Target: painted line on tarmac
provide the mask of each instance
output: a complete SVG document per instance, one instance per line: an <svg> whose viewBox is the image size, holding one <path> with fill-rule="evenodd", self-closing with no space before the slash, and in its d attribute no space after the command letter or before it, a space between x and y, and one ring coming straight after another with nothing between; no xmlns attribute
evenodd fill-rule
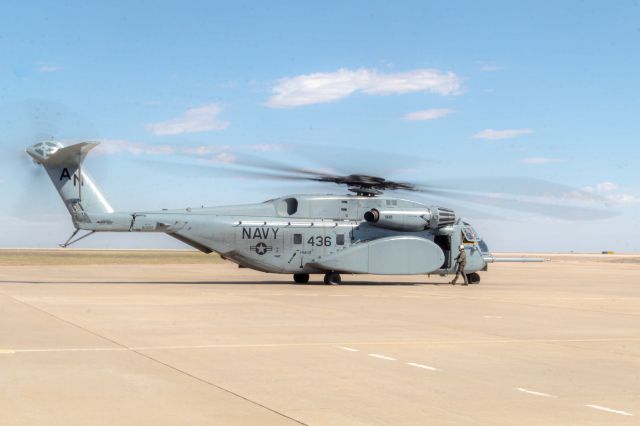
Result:
<svg viewBox="0 0 640 426"><path fill-rule="evenodd" d="M416 367L418 368L425 369L433 371L437 371L438 369L434 367L428 366L427 365L410 362L405 363L410 366Z"/></svg>
<svg viewBox="0 0 640 426"><path fill-rule="evenodd" d="M522 388L519 387L514 389L517 390L521 392L533 395L539 396L552 398L556 398L557 396L541 392L530 390L523 388Z"/></svg>
<svg viewBox="0 0 640 426"><path fill-rule="evenodd" d="M91 352L114 351L125 351L134 350L137 348L113 347L96 347L92 348L39 348L27 349L5 350L0 350L0 354L9 354L32 353L38 353L61 352Z"/></svg>
<svg viewBox="0 0 640 426"><path fill-rule="evenodd" d="M373 353L370 353L369 356L376 358L392 361L393 361L397 360L394 358L382 355Z"/></svg>
<svg viewBox="0 0 640 426"><path fill-rule="evenodd" d="M352 348L343 346L339 346L337 347L346 351L354 352L358 352L360 350Z"/></svg>
<svg viewBox="0 0 640 426"><path fill-rule="evenodd" d="M627 416L634 416L634 414L620 410L617 410L610 408L607 407L596 405L589 404L584 406L599 410L608 412L622 415Z"/></svg>
<svg viewBox="0 0 640 426"><path fill-rule="evenodd" d="M270 348L335 346L346 345L380 345L387 346L435 344L449 345L454 344L500 344L513 343L517 344L524 343L563 343L580 342L584 343L595 342L639 342L640 338L588 338L584 339L508 339L466 340L425 340L403 341L362 341L340 342L262 343L250 344L252 343L187 345L144 346L120 347L105 347L81 348L77 347L65 348L41 348L7 349L0 350L0 354L10 354L36 352L67 352L100 351L147 350L180 350L197 349Z"/></svg>

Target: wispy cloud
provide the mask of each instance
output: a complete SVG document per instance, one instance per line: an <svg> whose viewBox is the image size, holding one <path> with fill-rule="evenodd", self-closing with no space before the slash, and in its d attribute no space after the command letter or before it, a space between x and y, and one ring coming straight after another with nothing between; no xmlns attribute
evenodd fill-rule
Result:
<svg viewBox="0 0 640 426"><path fill-rule="evenodd" d="M502 67L496 65L490 64L485 64L480 67L480 71L483 72L493 72L498 71L502 69Z"/></svg>
<svg viewBox="0 0 640 426"><path fill-rule="evenodd" d="M204 161L226 163L235 163L238 159L238 155L242 156L242 152L248 151L259 152L267 152L282 151L286 149L286 145L278 144L267 144L240 146L235 150L231 147L227 145L209 145L187 146L180 144L154 144L143 142L114 139L98 139L99 145L95 148L95 153L101 155L106 155L129 154L136 156L145 155L152 155L156 156L167 155L194 157Z"/></svg>
<svg viewBox="0 0 640 426"><path fill-rule="evenodd" d="M533 133L533 130L528 128L521 128L519 129L508 129L502 130L486 129L479 132L474 135L473 134L473 138L478 139L495 140L508 139L524 135Z"/></svg>
<svg viewBox="0 0 640 426"><path fill-rule="evenodd" d="M434 69L419 69L407 72L393 73L385 73L374 70L366 69L351 70L347 69L340 69L334 72L326 73L314 73L281 79L272 89L273 95L265 105L274 108L294 107L335 101L359 92L371 95L383 95L402 94L416 92L428 92L443 95L458 94L461 89L461 79L452 72L445 72Z"/></svg>
<svg viewBox="0 0 640 426"><path fill-rule="evenodd" d="M174 154L180 149L174 146L165 144L159 145L132 141L113 139L103 139L96 141L100 143L95 149L96 154L109 155L127 153L135 155L140 155L147 154L151 155Z"/></svg>
<svg viewBox="0 0 640 426"><path fill-rule="evenodd" d="M283 144L273 144L269 143L271 144L259 144L251 145L250 148L258 152L268 152L283 151L287 149L287 146Z"/></svg>
<svg viewBox="0 0 640 426"><path fill-rule="evenodd" d="M623 191L618 184L609 181L605 181L591 186L587 186L581 189L586 193L595 195L600 197L612 204L640 204L640 196Z"/></svg>
<svg viewBox="0 0 640 426"><path fill-rule="evenodd" d="M229 148L224 146L208 145L199 145L201 146L187 147L182 149L181 152L189 155L200 156L207 156L211 155L218 154L228 149Z"/></svg>
<svg viewBox="0 0 640 426"><path fill-rule="evenodd" d="M53 64L48 64L40 63L38 67L38 71L42 73L50 73L60 71L64 68L63 67Z"/></svg>
<svg viewBox="0 0 640 426"><path fill-rule="evenodd" d="M215 162L219 162L229 164L234 163L238 160L236 156L233 154L229 152L222 152L210 158L211 161Z"/></svg>
<svg viewBox="0 0 640 426"><path fill-rule="evenodd" d="M626 193L622 193L620 194L613 194L606 196L610 201L615 204L640 204L640 196L635 195Z"/></svg>
<svg viewBox="0 0 640 426"><path fill-rule="evenodd" d="M446 116L452 113L454 111L450 109L439 108L441 109L429 109L412 112L405 115L403 117L404 120L415 121L424 121L438 119Z"/></svg>
<svg viewBox="0 0 640 426"><path fill-rule="evenodd" d="M607 182L602 182L595 185L594 189L599 192L610 192L618 189L619 185L612 182L611 182L605 181Z"/></svg>
<svg viewBox="0 0 640 426"><path fill-rule="evenodd" d="M229 122L219 120L217 115L221 113L222 109L217 103L210 104L194 108L188 110L179 117L170 120L147 124L146 128L154 135L175 135L187 133L193 133L210 131L215 130L223 130L229 126Z"/></svg>
<svg viewBox="0 0 640 426"><path fill-rule="evenodd" d="M521 160L522 163L529 164L544 164L561 162L561 160L556 158L540 157L526 157Z"/></svg>

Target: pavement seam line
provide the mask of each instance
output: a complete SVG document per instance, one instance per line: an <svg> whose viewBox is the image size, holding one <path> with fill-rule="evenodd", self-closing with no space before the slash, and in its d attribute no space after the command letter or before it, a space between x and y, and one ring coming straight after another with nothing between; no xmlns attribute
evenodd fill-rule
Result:
<svg viewBox="0 0 640 426"><path fill-rule="evenodd" d="M317 342L295 343L273 343L251 344L226 344L192 345L152 346L148 346L126 347L121 345L117 348L106 347L88 348L38 348L18 349L2 348L3 353L50 352L94 351L125 350L169 350L192 349L257 348L290 347L310 347L327 346L360 345L380 345L384 346L391 345L397 346L401 345L442 344L485 344L508 343L539 343L552 344L581 343L616 342L639 342L640 338L595 338L593 339L515 339L493 340L466 340L402 341L373 342L369 341L345 342ZM611 352L620 355L626 355L616 352Z"/></svg>
<svg viewBox="0 0 640 426"><path fill-rule="evenodd" d="M86 328L80 325L60 317L46 310L39 307L20 300L10 295L0 293L9 298L32 309L34 309L51 317L81 330L127 350L158 364L196 380L225 392L271 412L301 425L309 426L303 422L251 399L248 398L221 386L183 370L170 364L166 363L140 351L129 347L117 341Z"/></svg>

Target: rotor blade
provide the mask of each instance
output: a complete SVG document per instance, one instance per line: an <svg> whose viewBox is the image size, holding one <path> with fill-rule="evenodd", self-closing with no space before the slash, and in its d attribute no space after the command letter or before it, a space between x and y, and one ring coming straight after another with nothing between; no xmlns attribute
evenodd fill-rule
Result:
<svg viewBox="0 0 640 426"><path fill-rule="evenodd" d="M445 197L431 196L429 198L425 198L425 196L417 196L413 192L411 199L413 199L427 205L436 205L442 207L453 209L458 217L471 217L475 219L496 220L507 220L507 216L487 212L486 210L469 207L463 204L453 203Z"/></svg>
<svg viewBox="0 0 640 426"><path fill-rule="evenodd" d="M486 178L481 177L479 178L437 180L424 184L416 185L421 190L437 189L450 190L456 190L468 192L521 195L526 196L535 196L571 200L596 201L603 202L607 200L595 194L591 193L562 184L534 178L520 177Z"/></svg>
<svg viewBox="0 0 640 426"><path fill-rule="evenodd" d="M58 206L57 202L57 194L48 177L44 169L40 166L35 164L24 152L20 161L21 163L17 177L17 181L20 185L15 187L16 191L10 206L10 211L14 216L26 221L33 222L37 222L42 221L46 211L50 210L51 206Z"/></svg>
<svg viewBox="0 0 640 426"><path fill-rule="evenodd" d="M324 171L295 166L291 166L283 162L277 160L264 158L244 153L235 158L234 164L266 170L306 175L316 177L332 177L335 175Z"/></svg>
<svg viewBox="0 0 640 426"><path fill-rule="evenodd" d="M320 179L312 176L298 176L290 174L253 170L241 169L216 165L212 163L192 163L146 159L138 160L142 163L155 168L161 166L164 171L175 173L181 175L186 175L196 177L201 177L205 175L226 178L255 178L275 180L296 181L316 181Z"/></svg>
<svg viewBox="0 0 640 426"><path fill-rule="evenodd" d="M379 151L368 146L360 147L351 144L341 146L317 144L292 145L292 151L313 162L323 168L328 167L340 175L362 174L387 176L409 171L422 170L424 165L438 163L434 159L422 157L417 153L406 154L398 152Z"/></svg>
<svg viewBox="0 0 640 426"><path fill-rule="evenodd" d="M579 206L574 206L563 204L555 204L497 196L482 195L476 194L469 194L457 192L432 189L424 192L445 198L455 199L461 201L504 209L518 211L567 220L593 220L610 218L618 215L618 212Z"/></svg>
<svg viewBox="0 0 640 426"><path fill-rule="evenodd" d="M61 105L53 102L41 100L28 100L25 104L26 114L29 121L29 125L32 136L32 143L36 143L45 140L49 140L59 136L61 122L65 119L68 113Z"/></svg>
<svg viewBox="0 0 640 426"><path fill-rule="evenodd" d="M225 151L234 156L233 164L267 170L317 176L330 177L355 174L372 175L396 173L400 171L405 171L421 163L433 163L433 160L422 158L418 156L376 151L369 148L339 147L335 146L311 144L290 144L273 151L265 150L259 155L255 155L256 147L249 146L237 148ZM293 165L280 159L284 156L300 164ZM218 152L215 150L208 150L206 146L203 152Z"/></svg>

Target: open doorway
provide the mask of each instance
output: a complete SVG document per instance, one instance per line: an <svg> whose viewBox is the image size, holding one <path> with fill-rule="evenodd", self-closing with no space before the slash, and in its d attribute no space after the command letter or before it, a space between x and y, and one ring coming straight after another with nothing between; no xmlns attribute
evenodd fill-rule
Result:
<svg viewBox="0 0 640 426"><path fill-rule="evenodd" d="M440 247L444 253L444 257L445 259L441 269L449 269L451 264L451 237L448 235L436 235L434 238L434 243Z"/></svg>

